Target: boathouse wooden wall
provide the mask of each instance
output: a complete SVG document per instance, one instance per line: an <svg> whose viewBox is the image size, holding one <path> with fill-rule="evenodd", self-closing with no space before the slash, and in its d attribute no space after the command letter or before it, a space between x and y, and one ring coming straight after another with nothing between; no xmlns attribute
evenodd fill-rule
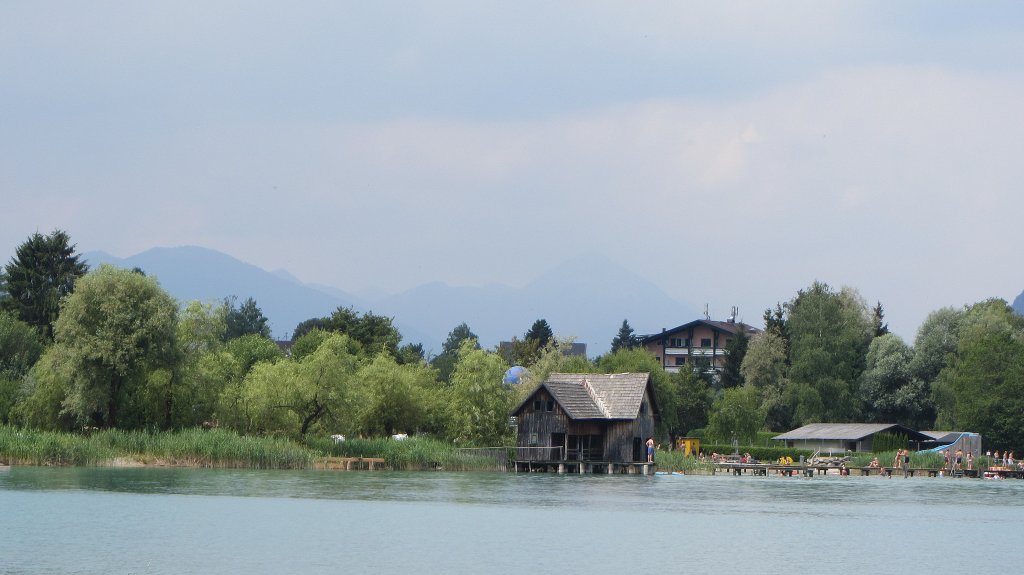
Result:
<svg viewBox="0 0 1024 575"><path fill-rule="evenodd" d="M520 460L547 461L562 459L576 460L578 454L568 451L570 436L600 437L601 453L587 453L586 460L613 462L629 462L646 460L646 448L636 449L636 442L644 443L647 437L653 436L655 423L649 389L644 391L642 411L635 420L572 420L545 388L541 387L515 414L517 421L517 446L531 449L522 449L516 458ZM556 445L552 438L561 438Z"/></svg>

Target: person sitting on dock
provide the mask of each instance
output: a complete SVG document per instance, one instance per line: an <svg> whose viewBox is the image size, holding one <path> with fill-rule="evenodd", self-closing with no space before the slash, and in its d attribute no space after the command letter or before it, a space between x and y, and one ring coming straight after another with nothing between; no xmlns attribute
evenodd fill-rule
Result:
<svg viewBox="0 0 1024 575"><path fill-rule="evenodd" d="M880 463L877 457L874 457L871 462L870 462L868 467L871 468L878 468L880 467Z"/></svg>

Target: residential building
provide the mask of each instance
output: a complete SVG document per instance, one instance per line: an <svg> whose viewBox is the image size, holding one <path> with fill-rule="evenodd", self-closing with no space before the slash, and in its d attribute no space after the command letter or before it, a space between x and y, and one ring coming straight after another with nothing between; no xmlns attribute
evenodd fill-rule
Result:
<svg viewBox="0 0 1024 575"><path fill-rule="evenodd" d="M685 367L706 371L719 372L723 369L728 352L727 348L739 333L743 332L749 337L763 331L736 321L732 318L726 321L716 321L708 319L698 319L671 329L663 329L661 333L643 336L640 344L657 359L665 370L674 373Z"/></svg>

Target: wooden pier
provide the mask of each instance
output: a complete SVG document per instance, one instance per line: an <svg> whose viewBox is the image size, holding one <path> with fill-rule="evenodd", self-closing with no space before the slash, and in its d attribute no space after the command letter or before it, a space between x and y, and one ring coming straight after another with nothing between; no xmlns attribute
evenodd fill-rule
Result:
<svg viewBox="0 0 1024 575"><path fill-rule="evenodd" d="M964 470L953 471L935 468L852 467L846 467L847 475L869 476L906 477L924 476L929 477L965 477L970 478L989 477L1023 479L1024 475L1023 471L999 468ZM712 474L725 473L739 476L746 474L754 476L763 476L772 475L813 477L817 475L841 475L844 467L832 465L790 465L722 462L714 464Z"/></svg>
<svg viewBox="0 0 1024 575"><path fill-rule="evenodd" d="M374 470L377 465L383 466L385 463L385 458L361 457L326 457L317 462L316 467L321 469L338 470L346 470L361 469Z"/></svg>
<svg viewBox="0 0 1024 575"><path fill-rule="evenodd" d="M655 463L642 462L577 461L567 460L518 460L514 462L515 472L535 472L587 474L630 474L653 475L655 471Z"/></svg>

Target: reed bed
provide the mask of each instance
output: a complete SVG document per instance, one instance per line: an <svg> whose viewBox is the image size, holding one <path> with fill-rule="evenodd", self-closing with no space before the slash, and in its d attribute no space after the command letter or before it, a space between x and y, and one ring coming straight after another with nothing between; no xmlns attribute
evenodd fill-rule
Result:
<svg viewBox="0 0 1024 575"><path fill-rule="evenodd" d="M384 457L387 467L396 470L494 471L499 469L494 457L488 454L475 454L470 451L459 450L450 444L433 438L416 436L400 441L389 438L350 439L339 443L329 437L311 436L304 439L304 444L312 450L334 457Z"/></svg>
<svg viewBox="0 0 1024 575"><path fill-rule="evenodd" d="M0 459L9 463L46 466L98 466L127 464L268 469L285 469L308 468L321 454L287 439L274 437L241 436L229 431L192 429L175 432L152 433L140 431L102 430L88 435L26 430L3 426L0 430Z"/></svg>
<svg viewBox="0 0 1024 575"><path fill-rule="evenodd" d="M655 463L659 471L668 471L690 473L711 473L714 466L709 462L702 462L697 458L693 456L684 456L682 451L677 450L671 451L664 451L658 450L655 454Z"/></svg>

